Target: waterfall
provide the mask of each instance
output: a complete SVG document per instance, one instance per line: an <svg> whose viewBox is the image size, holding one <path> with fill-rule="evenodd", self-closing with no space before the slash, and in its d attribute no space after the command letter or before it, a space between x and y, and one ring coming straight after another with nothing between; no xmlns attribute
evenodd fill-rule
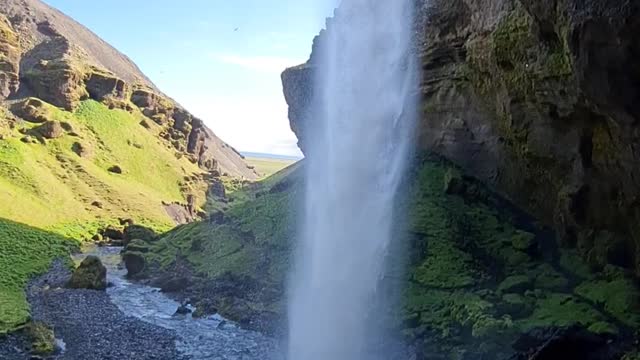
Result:
<svg viewBox="0 0 640 360"><path fill-rule="evenodd" d="M303 224L299 235L296 259L290 287L288 360L370 360L385 355L366 353L370 345L382 341L383 333L371 322L373 306L382 296L376 293L383 278L386 256L391 248L395 198L408 161L414 127L416 103L411 99L417 87L411 43L413 2L409 0L344 0L334 17L329 21L314 55L315 81L313 112L305 131L308 135Z"/></svg>

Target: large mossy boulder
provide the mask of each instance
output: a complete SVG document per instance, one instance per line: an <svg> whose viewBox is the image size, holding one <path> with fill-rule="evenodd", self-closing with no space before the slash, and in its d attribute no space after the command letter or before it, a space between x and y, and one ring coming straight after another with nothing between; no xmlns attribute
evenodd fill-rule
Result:
<svg viewBox="0 0 640 360"><path fill-rule="evenodd" d="M105 290L107 286L107 270L98 257L94 256L87 256L73 273L68 285L71 288L82 289Z"/></svg>
<svg viewBox="0 0 640 360"><path fill-rule="evenodd" d="M135 225L130 225L125 228L123 236L124 238L125 244L135 239L139 239L145 242L151 242L157 239L157 235L154 230L141 225L137 225L133 224Z"/></svg>
<svg viewBox="0 0 640 360"><path fill-rule="evenodd" d="M133 277L138 276L145 270L146 266L146 262L144 254L140 252L136 251L125 251L122 255L123 261L127 270L127 277Z"/></svg>

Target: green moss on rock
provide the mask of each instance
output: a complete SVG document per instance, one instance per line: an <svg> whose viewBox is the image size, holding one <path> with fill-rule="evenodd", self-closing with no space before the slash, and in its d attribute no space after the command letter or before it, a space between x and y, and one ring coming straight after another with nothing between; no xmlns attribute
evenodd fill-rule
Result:
<svg viewBox="0 0 640 360"><path fill-rule="evenodd" d="M527 290L531 289L533 285L532 279L525 275L515 275L508 277L502 281L498 287L498 291L504 293L523 293Z"/></svg>
<svg viewBox="0 0 640 360"><path fill-rule="evenodd" d="M107 270L98 257L94 256L87 256L75 270L68 284L69 288L100 290L105 290L107 286Z"/></svg>
<svg viewBox="0 0 640 360"><path fill-rule="evenodd" d="M45 324L40 322L35 322L29 324L27 328L27 333L31 341L31 351L34 355L41 356L45 356L50 355L54 352L56 348L54 332L52 329Z"/></svg>
<svg viewBox="0 0 640 360"><path fill-rule="evenodd" d="M550 293L543 296L536 301L535 309L530 317L517 321L518 326L525 331L538 327L547 327L551 326L560 327L565 327L575 325L580 325L584 327L589 327L596 323L607 322L607 318L596 309L587 303L578 299L570 294L560 293Z"/></svg>
<svg viewBox="0 0 640 360"><path fill-rule="evenodd" d="M640 327L640 291L634 280L628 279L615 279L610 281L605 279L582 282L575 290L576 293L604 307L604 310L626 325L636 328Z"/></svg>

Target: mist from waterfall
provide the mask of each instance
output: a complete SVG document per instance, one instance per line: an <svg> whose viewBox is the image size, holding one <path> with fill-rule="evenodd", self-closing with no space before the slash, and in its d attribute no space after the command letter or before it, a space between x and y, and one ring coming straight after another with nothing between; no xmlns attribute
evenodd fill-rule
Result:
<svg viewBox="0 0 640 360"><path fill-rule="evenodd" d="M394 202L410 156L415 119L416 105L412 95L417 87L411 40L413 6L411 0L344 0L335 16L330 21L314 53L315 83L312 113L306 125L306 181L303 225L299 235L297 254L290 287L288 360L351 360L385 358L383 354L370 354L371 344L382 343L385 333L372 320L374 307L380 308L379 300L386 297L379 293L384 277L385 265L393 240Z"/></svg>

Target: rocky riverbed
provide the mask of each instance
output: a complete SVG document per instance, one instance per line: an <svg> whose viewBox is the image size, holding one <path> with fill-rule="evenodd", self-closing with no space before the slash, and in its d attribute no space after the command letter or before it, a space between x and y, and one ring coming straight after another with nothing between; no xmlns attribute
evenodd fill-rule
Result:
<svg viewBox="0 0 640 360"><path fill-rule="evenodd" d="M48 273L32 281L28 288L28 295L34 321L45 323L53 328L59 348L52 359L214 359L252 360L277 358L277 345L275 341L258 333L244 330L218 316L201 319L193 319L190 314L175 314L180 304L163 295L158 289L127 281L124 276L126 271L121 268L119 257L120 248L95 248L88 253L99 256L108 269L109 288L105 291L70 289L64 287L71 274L61 261L56 261ZM0 339L0 358L9 360L32 359L28 351L29 342L24 334L16 333ZM76 260L82 259L87 253L77 256Z"/></svg>

